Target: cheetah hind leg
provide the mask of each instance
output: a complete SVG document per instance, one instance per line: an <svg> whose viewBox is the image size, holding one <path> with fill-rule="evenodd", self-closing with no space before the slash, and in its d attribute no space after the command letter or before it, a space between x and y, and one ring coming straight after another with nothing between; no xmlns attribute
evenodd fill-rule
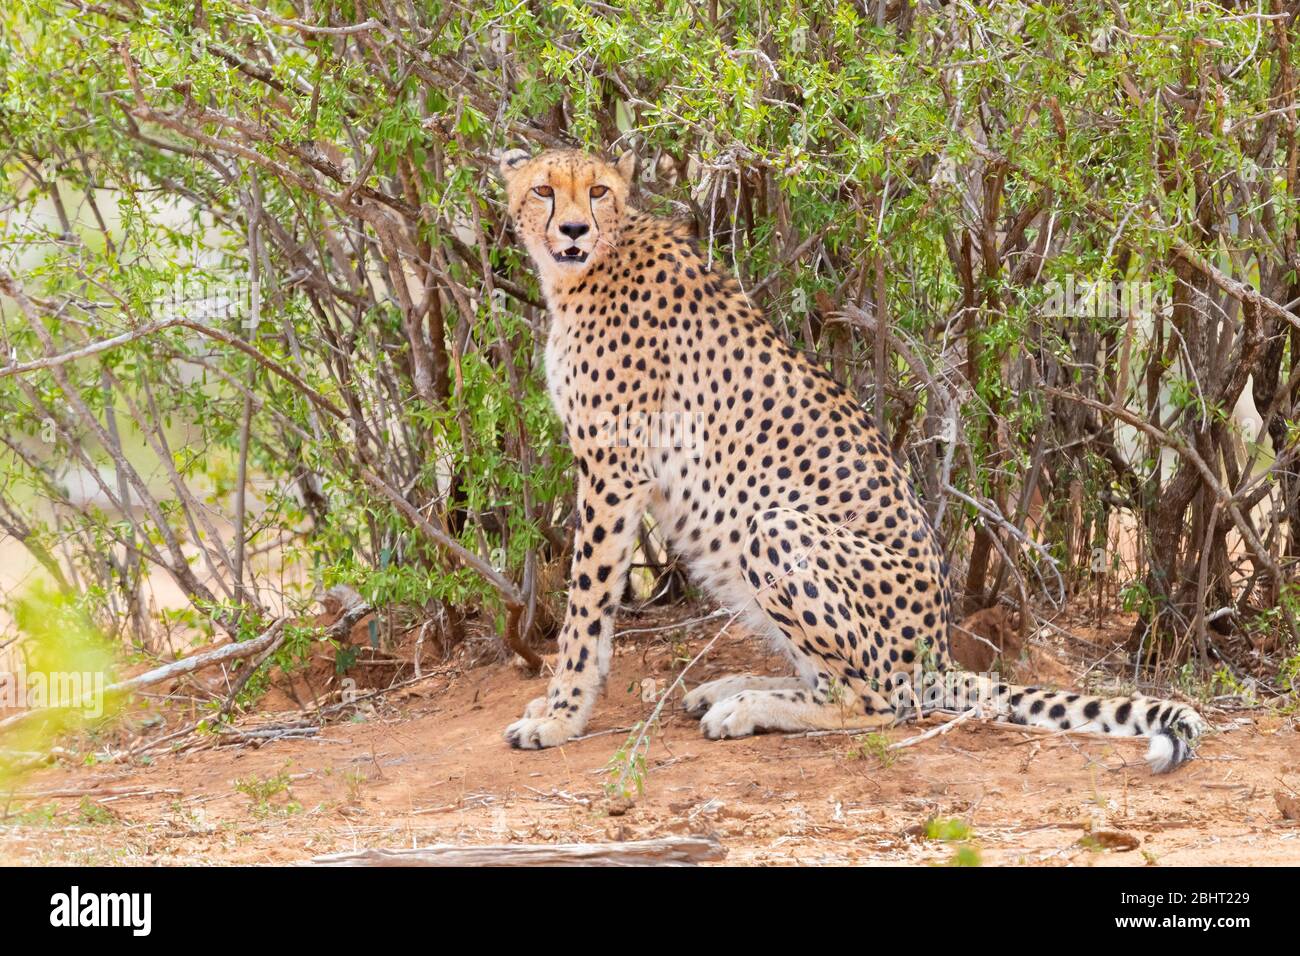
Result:
<svg viewBox="0 0 1300 956"><path fill-rule="evenodd" d="M701 721L702 732L708 738L739 737L762 731L789 732L877 728L895 725L902 713L869 677L869 667L886 683L890 670L888 661L876 664L861 641L845 640L844 635L866 635L878 631L878 624L861 598L853 598L853 571L873 558L883 570L894 570L873 541L819 518L788 510L771 510L758 515L751 524L750 535L738 556L740 569L769 625L769 636L787 653L801 679L775 685L741 686L739 677L733 686L718 681L695 690L687 706L711 703ZM739 691L722 698L721 692L735 688Z"/></svg>
<svg viewBox="0 0 1300 956"><path fill-rule="evenodd" d="M806 686L799 677L768 677L749 674L738 674L729 676L701 684L686 694L683 699L683 707L690 716L700 718L715 704L722 700L736 695L747 690L796 690Z"/></svg>
<svg viewBox="0 0 1300 956"><path fill-rule="evenodd" d="M895 723L895 716L890 710L867 714L861 706L860 698L850 698L839 703L818 700L813 691L802 685L796 690L745 690L715 702L700 721L703 735L711 739L744 737L763 731L796 732L823 730L848 730L889 727Z"/></svg>

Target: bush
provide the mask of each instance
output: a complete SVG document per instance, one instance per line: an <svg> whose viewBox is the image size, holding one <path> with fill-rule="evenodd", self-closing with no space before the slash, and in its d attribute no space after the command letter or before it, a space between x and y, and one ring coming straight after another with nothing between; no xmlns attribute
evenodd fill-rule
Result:
<svg viewBox="0 0 1300 956"><path fill-rule="evenodd" d="M1300 492L1293 477L1296 315L1280 304L1296 301L1295 46L1282 16L1169 3L948 5L745 2L588 4L324 4L307 23L290 3L16 3L6 7L0 49L5 140L4 350L21 364L0 377L0 524L60 586L93 597L104 624L144 645L156 640L140 590L147 566L163 569L211 625L242 638L324 586L353 582L371 602L437 611L450 646L459 609L484 608L513 647L544 622L538 595L565 557L570 498L566 451L542 383L543 311L526 263L508 235L491 155L507 145L637 148L644 205L693 220L706 245L799 346L815 354L873 410L913 472L953 553L968 608L1009 596L1060 603L1081 586L1125 587L1142 611L1138 635L1171 659L1206 650L1205 607L1275 605L1300 553Z"/></svg>

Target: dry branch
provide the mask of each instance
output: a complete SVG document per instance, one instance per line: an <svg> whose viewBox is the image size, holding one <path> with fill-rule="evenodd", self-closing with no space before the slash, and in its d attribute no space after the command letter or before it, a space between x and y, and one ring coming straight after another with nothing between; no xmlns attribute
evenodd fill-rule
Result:
<svg viewBox="0 0 1300 956"><path fill-rule="evenodd" d="M891 751L897 751L920 743L926 740L948 733L972 718L978 715L980 711L980 707L972 707L954 718L917 736L890 744L887 749Z"/></svg>
<svg viewBox="0 0 1300 956"><path fill-rule="evenodd" d="M169 328L185 324L187 320L185 317L173 317L145 325L110 338L102 340L56 355L23 363L16 362L6 365L0 365L0 378L34 371L47 369L77 361L110 350ZM8 284L15 282L7 272L0 275L0 282Z"/></svg>
<svg viewBox="0 0 1300 956"><path fill-rule="evenodd" d="M109 686L106 690L108 694L129 692L187 674L204 667L252 656L259 653L275 643L287 620L281 617L265 632L255 639L241 643L227 645L213 651L190 656Z"/></svg>
<svg viewBox="0 0 1300 956"><path fill-rule="evenodd" d="M84 797L93 798L141 796L149 797L181 794L182 790L174 788L157 788L145 786L132 786L99 788L98 787L55 788L43 790L21 791L4 794L6 800L40 800L54 798L71 798Z"/></svg>
<svg viewBox="0 0 1300 956"><path fill-rule="evenodd" d="M105 696L129 692L187 674L204 667L244 658L260 653L275 643L286 622L286 617L276 620L266 632L251 641L226 645L216 650L195 655L164 665L123 681L108 686L104 690ZM28 710L0 721L0 731L7 730L35 715L47 712L42 710Z"/></svg>
<svg viewBox="0 0 1300 956"><path fill-rule="evenodd" d="M714 836L702 837L679 837L614 843L502 845L473 846L439 845L416 849L385 849L375 848L318 856L300 866L363 866L408 867L492 866L507 867L534 866L685 866L723 859L726 851Z"/></svg>

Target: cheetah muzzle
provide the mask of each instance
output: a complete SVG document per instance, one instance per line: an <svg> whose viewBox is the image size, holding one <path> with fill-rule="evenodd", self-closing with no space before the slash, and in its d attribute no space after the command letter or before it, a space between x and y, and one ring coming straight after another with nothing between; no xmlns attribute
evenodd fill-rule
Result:
<svg viewBox="0 0 1300 956"><path fill-rule="evenodd" d="M562 252L553 252L552 256L557 263L573 263L580 264L586 262L588 255L589 254L575 246L570 246Z"/></svg>
<svg viewBox="0 0 1300 956"><path fill-rule="evenodd" d="M738 737L758 732L880 727L919 709L964 709L973 701L1012 722L1152 738L1148 759L1155 771L1170 769L1191 756L1191 744L1207 725L1184 704L1138 697L1101 698L1013 685L955 669L948 651L953 599L938 537L900 464L866 411L818 365L785 343L736 282L703 255L684 224L648 215L627 204L636 160L628 154L614 164L576 151L509 152L500 161L514 230L536 266L551 321L545 359L549 395L563 421L577 465L577 523L569 594L555 676L504 736L514 748L535 749L560 745L583 732L609 668L615 612L642 522L647 513L707 593L787 657L794 677L731 676L692 689L683 702L709 738Z"/></svg>

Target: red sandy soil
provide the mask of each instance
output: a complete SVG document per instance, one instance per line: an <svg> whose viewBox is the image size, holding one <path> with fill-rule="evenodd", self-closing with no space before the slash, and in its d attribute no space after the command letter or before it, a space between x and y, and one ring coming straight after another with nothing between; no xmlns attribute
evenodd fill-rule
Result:
<svg viewBox="0 0 1300 956"><path fill-rule="evenodd" d="M0 798L0 862L32 865L285 864L328 853L369 847L605 841L713 833L722 841L728 864L945 864L965 845L983 865L1272 865L1300 863L1300 822L1284 819L1274 792L1300 797L1300 739L1293 716L1267 705L1232 711L1201 707L1213 724L1234 726L1203 741L1197 759L1169 776L1152 777L1142 759L1146 742L1032 734L970 722L881 759L880 737L769 735L734 741L708 742L674 700L650 738L643 792L629 803L607 795L608 766L636 723L651 713L640 683L649 676L665 687L719 629L714 621L631 636L619 643L611 678L585 739L545 752L511 751L501 732L546 685L506 664L449 665L409 686L363 701L312 738L220 745L212 736L183 738L184 748L141 763L138 758L46 768L25 779L20 797ZM687 676L688 685L737 671L780 673L779 662L740 634L727 631ZM1066 682L1088 667L1070 656L1070 642L1034 641L1027 666L1045 681ZM1117 618L1108 629L1070 625L1115 662L1128 623ZM962 843L926 837L926 821L954 818L969 830ZM301 722L301 713L260 713L239 720L244 730ZM183 727L191 716L162 709L164 724L142 728L150 740ZM933 717L885 732L891 742L912 738L948 718ZM627 623L641 630L681 618L680 610ZM108 752L138 743L123 732Z"/></svg>

